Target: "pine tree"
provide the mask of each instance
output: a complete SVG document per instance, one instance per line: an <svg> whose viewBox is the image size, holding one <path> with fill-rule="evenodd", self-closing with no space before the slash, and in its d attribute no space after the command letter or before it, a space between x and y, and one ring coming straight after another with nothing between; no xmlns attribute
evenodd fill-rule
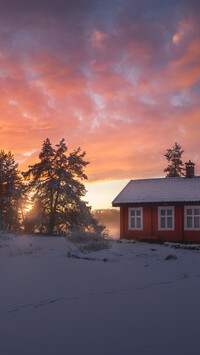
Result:
<svg viewBox="0 0 200 355"><path fill-rule="evenodd" d="M22 182L22 179L18 170L17 171L18 166L15 162L13 154L10 152L6 153L2 150L0 153L0 225L1 229L11 230L15 230L19 229L22 210L22 204L24 193L24 186Z"/></svg>
<svg viewBox="0 0 200 355"><path fill-rule="evenodd" d="M168 172L167 173L166 177L179 177L184 175L183 170L184 170L183 166L182 155L184 151L180 149L182 148L181 147L176 141L174 145L172 148L173 149L167 149L167 153L163 155L167 158L168 164L167 168L164 169L164 172Z"/></svg>
<svg viewBox="0 0 200 355"><path fill-rule="evenodd" d="M25 179L29 179L28 189L33 192L33 202L39 206L38 211L38 218L36 224L39 230L51 234L60 230L68 230L73 227L74 223L89 227L92 223L95 227L96 220L93 217L87 203L81 199L86 193L85 187L81 180L88 179L84 172L84 169L88 162L84 160L86 153L79 148L71 153L67 154L67 148L64 138L53 148L49 139L47 138L44 142L39 156L40 162L30 166L28 171L23 174Z"/></svg>

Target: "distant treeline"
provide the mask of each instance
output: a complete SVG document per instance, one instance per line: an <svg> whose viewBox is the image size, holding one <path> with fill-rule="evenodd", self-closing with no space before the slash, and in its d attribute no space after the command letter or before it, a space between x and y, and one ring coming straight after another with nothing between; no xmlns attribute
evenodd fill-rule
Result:
<svg viewBox="0 0 200 355"><path fill-rule="evenodd" d="M120 212L120 210L118 209L114 209L115 208L111 209L104 209L94 210L93 213L94 217L100 221L100 223L107 225L114 225L119 224Z"/></svg>

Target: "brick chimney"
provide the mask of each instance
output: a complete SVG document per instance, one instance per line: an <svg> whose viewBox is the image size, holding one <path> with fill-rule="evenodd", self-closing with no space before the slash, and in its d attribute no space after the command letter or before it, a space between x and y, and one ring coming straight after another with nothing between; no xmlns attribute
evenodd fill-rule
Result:
<svg viewBox="0 0 200 355"><path fill-rule="evenodd" d="M185 167L186 172L185 177L187 178L191 178L195 176L194 171L195 164L189 160L189 162L185 163L186 169Z"/></svg>

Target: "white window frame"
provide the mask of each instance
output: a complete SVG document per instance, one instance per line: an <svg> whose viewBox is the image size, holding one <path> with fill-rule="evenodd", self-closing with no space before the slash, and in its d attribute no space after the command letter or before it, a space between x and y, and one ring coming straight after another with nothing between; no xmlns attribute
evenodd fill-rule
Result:
<svg viewBox="0 0 200 355"><path fill-rule="evenodd" d="M129 230L143 230L143 207L132 207L128 208L128 226ZM141 220L141 227L135 227L131 227L131 220L133 217L136 221L136 218L140 218ZM135 211L135 217L133 216L131 216L131 211L135 210L133 211ZM142 215L138 216L136 214L138 210L142 213L140 214ZM136 226L136 222L135 225Z"/></svg>
<svg viewBox="0 0 200 355"><path fill-rule="evenodd" d="M158 209L158 230L161 231L173 231L174 229L175 212L174 206L159 206ZM164 217L165 219L165 225L167 226L167 217L172 217L172 227L170 228L168 227L162 228L161 225L161 217ZM172 214L171 216L167 216L167 210L172 210ZM161 215L161 210L165 210L166 212L165 216Z"/></svg>
<svg viewBox="0 0 200 355"><path fill-rule="evenodd" d="M194 205L190 206L184 206L184 230L195 231L196 231L200 230L200 227L196 227L195 229L194 224L194 210L196 209L200 209L200 205ZM192 216L191 214L192 220L192 227L187 227L187 209L191 209L192 211ZM199 216L198 214L197 216Z"/></svg>

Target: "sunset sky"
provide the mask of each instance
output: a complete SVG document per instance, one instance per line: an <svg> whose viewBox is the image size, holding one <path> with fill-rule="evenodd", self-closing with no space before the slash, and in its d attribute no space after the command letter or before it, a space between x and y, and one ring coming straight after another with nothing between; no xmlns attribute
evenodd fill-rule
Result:
<svg viewBox="0 0 200 355"><path fill-rule="evenodd" d="M114 198L129 179L165 176L163 170L167 163L163 155L177 140L184 150L184 162L190 159L196 163L196 174L200 174L200 2L196 0L139 0L123 0L119 1L105 0L29 0L0 0L0 148L12 151L23 170L31 163L35 162L43 141L49 137L54 145L62 138L66 139L70 151L79 146L87 152L87 159L90 163L86 171L88 178L88 201L95 208L109 207Z"/></svg>

